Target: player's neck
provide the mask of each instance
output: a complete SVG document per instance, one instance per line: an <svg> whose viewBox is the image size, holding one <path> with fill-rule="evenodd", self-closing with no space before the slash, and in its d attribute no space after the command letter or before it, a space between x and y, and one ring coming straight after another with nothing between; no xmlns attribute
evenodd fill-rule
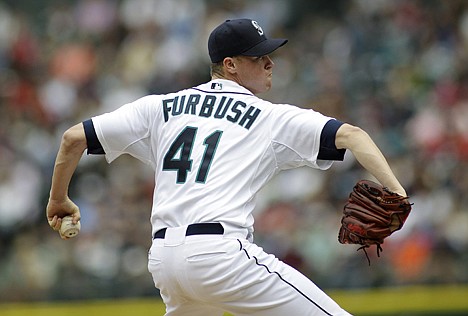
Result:
<svg viewBox="0 0 468 316"><path fill-rule="evenodd" d="M216 73L214 73L213 75L212 73L211 80L222 79L226 80L230 80L234 81L233 79L229 78L228 78L224 75Z"/></svg>

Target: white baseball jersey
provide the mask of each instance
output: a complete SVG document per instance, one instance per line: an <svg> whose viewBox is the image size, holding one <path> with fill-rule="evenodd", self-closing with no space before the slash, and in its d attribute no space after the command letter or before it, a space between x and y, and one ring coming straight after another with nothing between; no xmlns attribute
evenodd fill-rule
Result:
<svg viewBox="0 0 468 316"><path fill-rule="evenodd" d="M255 206L255 195L273 176L281 170L307 165L314 168L325 169L331 166L332 161L327 159L341 160L345 152L334 147L334 138L340 122L312 110L307 110L285 104L273 104L257 97L245 88L232 81L219 79L188 89L164 95L150 95L123 106L115 111L94 117L84 125L88 141L88 150L93 153L92 143L97 143L109 163L122 154L127 153L148 164L155 170L155 186L151 220L153 232L166 227L174 227L203 222L220 222L225 226L247 230L251 234L253 230L253 219L252 212ZM325 160L318 159L320 151Z"/></svg>

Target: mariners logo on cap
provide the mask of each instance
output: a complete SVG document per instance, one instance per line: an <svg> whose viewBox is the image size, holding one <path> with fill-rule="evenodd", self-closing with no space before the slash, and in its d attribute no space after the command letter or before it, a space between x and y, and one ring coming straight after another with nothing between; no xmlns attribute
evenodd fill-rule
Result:
<svg viewBox="0 0 468 316"><path fill-rule="evenodd" d="M253 26L257 29L257 33L258 32L260 36L264 34L263 30L260 26L257 21L252 20L251 22Z"/></svg>

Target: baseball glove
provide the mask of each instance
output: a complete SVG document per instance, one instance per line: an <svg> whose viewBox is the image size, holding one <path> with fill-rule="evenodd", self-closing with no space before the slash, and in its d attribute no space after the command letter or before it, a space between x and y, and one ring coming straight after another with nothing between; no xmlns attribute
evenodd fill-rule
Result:
<svg viewBox="0 0 468 316"><path fill-rule="evenodd" d="M379 184L369 180L360 180L354 187L344 208L338 238L339 242L343 244L358 244L362 246L358 250L363 249L370 264L366 249L372 245L377 245L377 256L383 250L381 246L385 238L389 236L394 232L402 228L412 208L408 198L393 192Z"/></svg>

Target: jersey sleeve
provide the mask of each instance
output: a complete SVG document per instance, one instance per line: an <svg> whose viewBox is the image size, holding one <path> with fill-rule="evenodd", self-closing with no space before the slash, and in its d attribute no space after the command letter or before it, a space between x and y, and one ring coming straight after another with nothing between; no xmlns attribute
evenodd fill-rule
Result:
<svg viewBox="0 0 468 316"><path fill-rule="evenodd" d="M92 118L82 122L87 142L87 154L98 155L106 154L96 134Z"/></svg>
<svg viewBox="0 0 468 316"><path fill-rule="evenodd" d="M320 138L320 148L317 157L318 160L328 160L343 161L346 150L344 149L337 149L335 142L337 130L344 123L335 119L330 119L325 125L322 130Z"/></svg>
<svg viewBox="0 0 468 316"><path fill-rule="evenodd" d="M151 140L151 132L152 124L154 124L157 106L155 105L159 100L157 96L147 96L125 105L112 112L93 117L92 122L97 139L102 148L102 152L105 154L106 160L110 163L123 154L129 154L143 162L150 165L154 168L155 164L152 153ZM88 139L88 146L91 144ZM86 132L87 135L92 133ZM99 153L99 148L96 152Z"/></svg>
<svg viewBox="0 0 468 316"><path fill-rule="evenodd" d="M291 105L273 105L278 108L274 110L275 115L271 125L272 145L275 152L277 164L280 169L286 169L304 166L308 166L319 169L328 169L335 160L343 160L345 152L343 149L338 150L335 145L335 140L336 132L343 123L313 110L302 109Z"/></svg>

